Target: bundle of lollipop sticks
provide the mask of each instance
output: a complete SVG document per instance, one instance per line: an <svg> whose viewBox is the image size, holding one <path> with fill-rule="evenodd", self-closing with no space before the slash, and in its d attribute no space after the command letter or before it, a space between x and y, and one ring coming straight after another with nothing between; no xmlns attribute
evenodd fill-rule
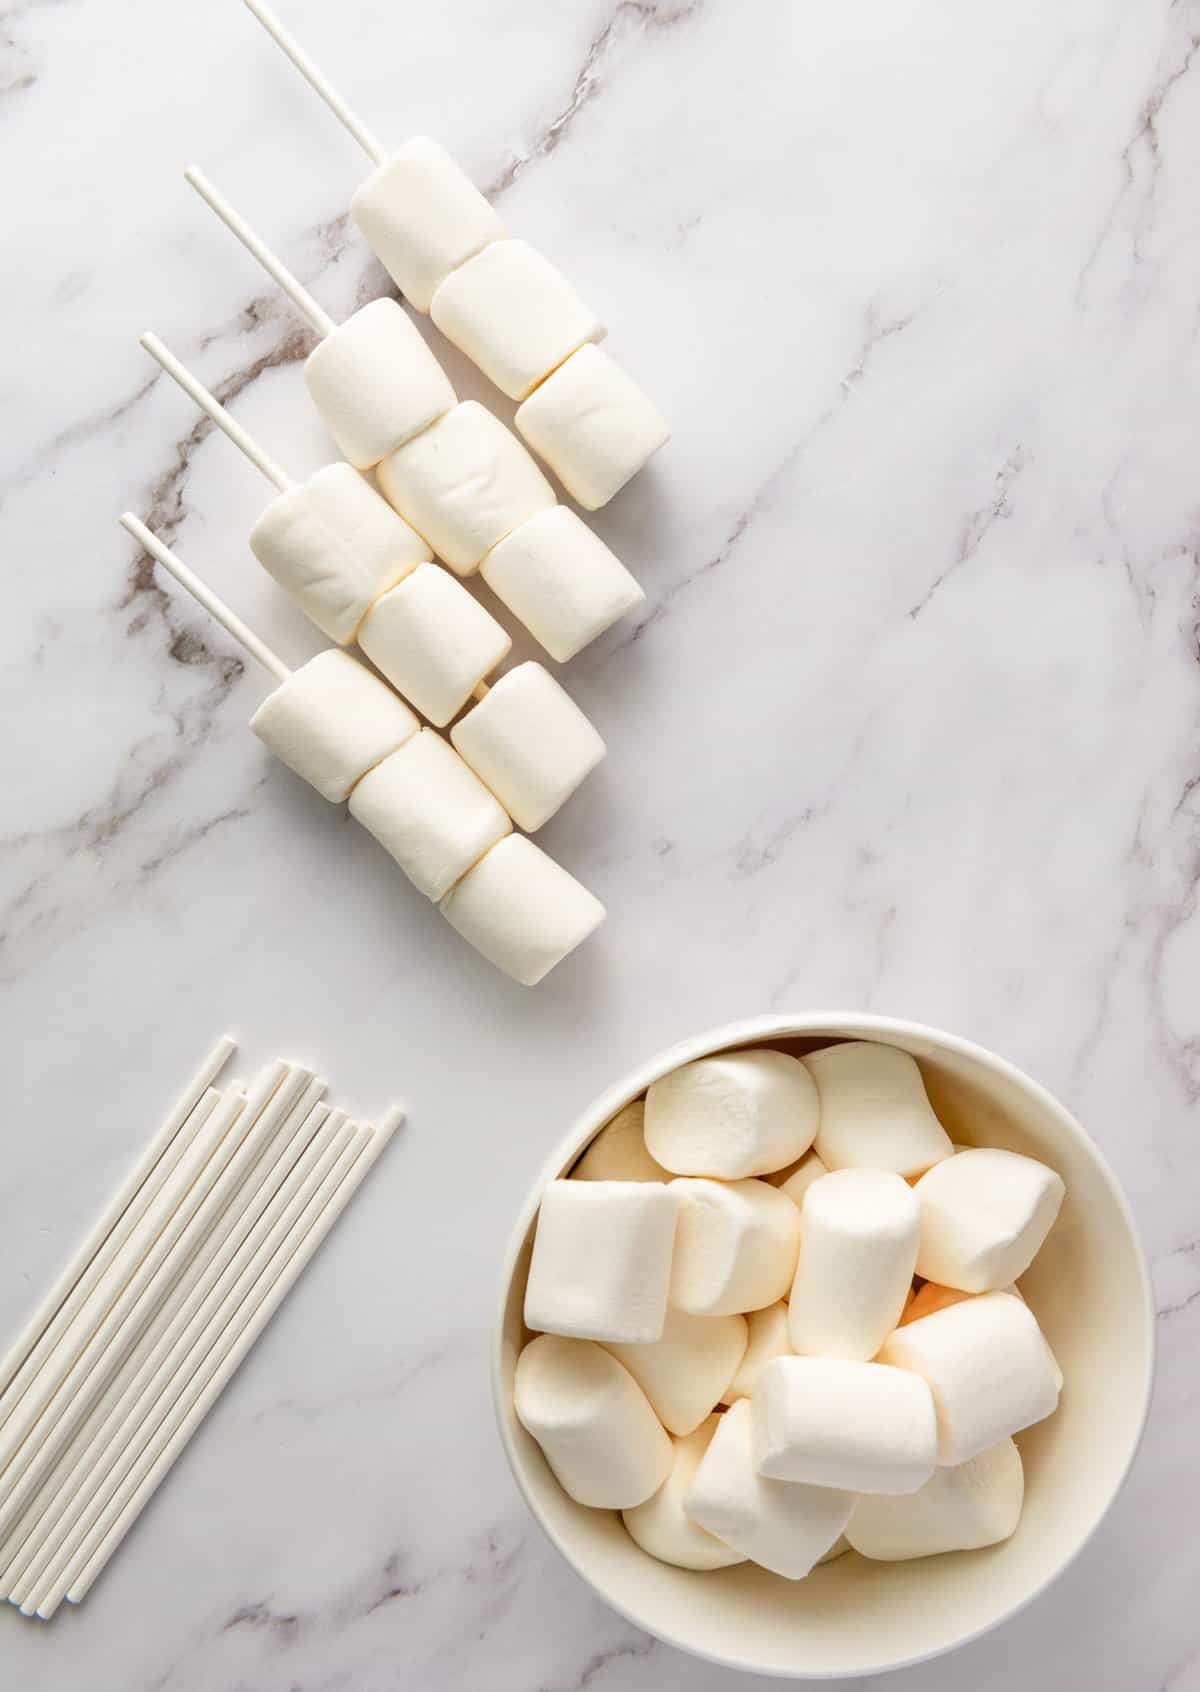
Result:
<svg viewBox="0 0 1200 1692"><path fill-rule="evenodd" d="M235 1047L227 1037L210 1053L105 1211L0 1364L0 1593L27 1615L49 1620L65 1600L82 1600L391 1138L403 1115L393 1109L377 1130L321 1103L327 1083L308 1069L276 1060L248 1088L234 1080L223 1091L213 1085Z"/></svg>
<svg viewBox="0 0 1200 1692"><path fill-rule="evenodd" d="M513 978L532 986L593 931L605 914L599 902L532 842L511 837L513 825L533 833L553 816L605 755L605 744L585 715L543 665L529 660L496 677L512 646L508 634L461 580L476 574L554 659L564 663L643 599L642 591L623 564L575 512L561 504L528 448L539 455L578 504L591 511L608 501L668 438L654 404L597 344L605 328L560 272L526 243L509 237L495 211L443 149L421 136L388 155L265 5L245 2L377 165L351 201L351 215L407 298L519 405L513 432L479 403L461 402L429 346L395 299L376 299L338 326L225 197L195 168L184 172L189 183L288 296L320 339L304 366L306 388L345 459L296 482L153 334L141 344L277 490L249 534L249 550L338 648L358 644L375 671L333 650L293 673L241 625L240 639L282 683L251 724L272 750L334 803L343 801L475 949ZM128 516L124 525L232 631L236 617Z"/></svg>

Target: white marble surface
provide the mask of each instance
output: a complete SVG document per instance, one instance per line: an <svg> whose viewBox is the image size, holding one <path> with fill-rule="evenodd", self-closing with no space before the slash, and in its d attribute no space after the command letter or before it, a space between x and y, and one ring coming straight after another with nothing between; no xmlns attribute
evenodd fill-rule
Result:
<svg viewBox="0 0 1200 1692"><path fill-rule="evenodd" d="M374 1691L675 1692L750 1684L654 1644L595 1601L525 1517L493 1436L483 1358L509 1219L547 1148L581 1106L622 1068L684 1033L767 1008L863 1007L934 1022L981 1040L1035 1073L1081 1115L1125 1181L1151 1255L1161 1316L1161 1374L1150 1432L1130 1485L1098 1538L1054 1590L996 1636L892 1685L922 1692L1193 1692L1200 1687L1195 1430L1200 1379L1198 599L1200 6L1137 0L800 4L447 0L437 7L288 0L288 19L384 136L436 133L607 313L613 350L657 396L675 426L671 447L598 521L648 588L645 612L575 661L569 683L611 743L608 765L547 831L548 846L610 904L605 930L533 995L507 984L463 948L359 830L276 767L244 727L264 687L197 612L152 581L113 519L133 506L297 659L316 645L243 548L266 488L135 347L151 326L214 383L275 454L302 470L330 455L299 380L306 338L287 307L178 178L194 158L244 207L336 314L385 288L343 211L364 161L234 0L11 0L0 6L1 557L3 1012L0 1333L15 1327L212 1036L237 1029L250 1065L281 1049L332 1066L337 1099L365 1111L401 1094L412 1122L86 1605L43 1628L0 1615L0 1684L17 1692Z"/></svg>

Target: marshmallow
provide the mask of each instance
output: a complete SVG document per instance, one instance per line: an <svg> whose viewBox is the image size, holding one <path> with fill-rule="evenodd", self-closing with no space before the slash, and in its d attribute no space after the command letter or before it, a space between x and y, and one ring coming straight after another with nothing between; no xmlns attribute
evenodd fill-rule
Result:
<svg viewBox="0 0 1200 1692"><path fill-rule="evenodd" d="M381 163L351 197L350 215L414 309L427 314L436 290L449 273L488 244L505 236L504 225L480 192L445 150L427 137L415 137Z"/></svg>
<svg viewBox="0 0 1200 1692"><path fill-rule="evenodd" d="M583 343L602 339L606 330L555 265L521 240L503 239L490 244L447 276L434 295L430 311L436 327L512 399L522 400Z"/></svg>
<svg viewBox="0 0 1200 1692"><path fill-rule="evenodd" d="M491 590L557 662L566 662L644 599L643 590L604 542L574 512L558 504L528 519L495 546L480 565L480 574Z"/></svg>
<svg viewBox="0 0 1200 1692"><path fill-rule="evenodd" d="M752 1401L756 1468L760 1474L773 1479L866 1492L901 1494L914 1492L930 1478L936 1462L937 1430L932 1394L920 1377L905 1370L871 1362L825 1357L780 1357L766 1364L758 1377Z"/></svg>
<svg viewBox="0 0 1200 1692"><path fill-rule="evenodd" d="M786 1194L798 1208L802 1207L805 1194L812 1184L830 1172L815 1151L810 1151L797 1162L774 1174L767 1177L770 1183Z"/></svg>
<svg viewBox="0 0 1200 1692"><path fill-rule="evenodd" d="M911 1286L919 1233L919 1206L912 1190L900 1176L875 1169L842 1169L810 1184L800 1212L801 1247L789 1303L789 1335L796 1353L866 1361L874 1357L902 1315Z"/></svg>
<svg viewBox="0 0 1200 1692"><path fill-rule="evenodd" d="M825 1554L817 1560L817 1567L833 1561L850 1551L852 1547L844 1533Z"/></svg>
<svg viewBox="0 0 1200 1692"><path fill-rule="evenodd" d="M595 1508L624 1510L642 1503L658 1490L671 1471L675 1453L668 1435L659 1424L644 1394L617 1360L599 1346L586 1341L543 1335L526 1344L516 1363L513 1404L519 1420L541 1448L561 1487L578 1503Z"/></svg>
<svg viewBox="0 0 1200 1692"><path fill-rule="evenodd" d="M661 1561L690 1570L712 1570L747 1561L744 1555L727 1546L693 1522L684 1514L684 1500L698 1467L721 1420L712 1414L692 1433L674 1442L673 1465L665 1482L649 1500L622 1513L625 1526L639 1548Z"/></svg>
<svg viewBox="0 0 1200 1692"><path fill-rule="evenodd" d="M571 1172L572 1178L587 1180L666 1181L672 1178L650 1155L645 1146L643 1127L644 1119L644 1102L639 1100L628 1105L599 1132Z"/></svg>
<svg viewBox="0 0 1200 1692"><path fill-rule="evenodd" d="M524 1305L525 1324L535 1330L608 1343L646 1345L662 1339L679 1202L673 1186L650 1183L554 1181L547 1183L541 1199Z"/></svg>
<svg viewBox="0 0 1200 1692"><path fill-rule="evenodd" d="M413 740L421 726L415 716L387 685L349 655L336 649L326 649L290 675L263 702L250 720L251 729L278 758L329 800L339 803L373 767Z"/></svg>
<svg viewBox="0 0 1200 1692"><path fill-rule="evenodd" d="M1031 1158L999 1148L969 1148L929 1170L914 1187L921 1207L921 1236L916 1269L923 1278L970 1292L982 1292L1004 1287L1026 1271L1044 1241L1059 1212L1066 1187L1057 1172Z"/></svg>
<svg viewBox="0 0 1200 1692"><path fill-rule="evenodd" d="M408 316L394 300L378 298L326 334L307 359L303 372L311 397L344 456L358 469L370 468L456 406L456 396L448 378Z"/></svg>
<svg viewBox="0 0 1200 1692"><path fill-rule="evenodd" d="M907 1305L898 1327L903 1327L928 1315L978 1295L928 1282L915 1294ZM1055 1382L1056 1390L1061 1394L1064 1383L1063 1373L1051 1348L1043 1335ZM1014 1282L999 1291L1016 1298L1023 1304L1027 1302L1018 1285Z"/></svg>
<svg viewBox="0 0 1200 1692"><path fill-rule="evenodd" d="M519 665L500 678L487 693L451 730L451 739L460 754L504 805L518 827L532 834L550 819L605 756L605 743L579 707L542 665L530 661Z"/></svg>
<svg viewBox="0 0 1200 1692"><path fill-rule="evenodd" d="M864 1495L857 1500L846 1531L848 1543L865 1557L898 1562L951 1551L979 1549L1008 1539L1017 1527L1023 1502L1024 1484L1021 1456L1011 1438L1005 1438L962 1465L938 1467L928 1482L916 1492L903 1497Z"/></svg>
<svg viewBox="0 0 1200 1692"><path fill-rule="evenodd" d="M1022 1301L998 1291L967 1299L898 1329L879 1351L880 1361L919 1375L930 1387L937 1410L939 1464L963 1464L1007 1435L1014 1434L1054 1413L1059 1397L1053 1359L1034 1316Z"/></svg>
<svg viewBox="0 0 1200 1692"><path fill-rule="evenodd" d="M453 928L490 962L522 985L535 985L597 928L606 915L604 905L558 864L526 837L513 835L492 849L442 901L440 909Z"/></svg>
<svg viewBox="0 0 1200 1692"><path fill-rule="evenodd" d="M511 640L497 621L456 578L433 563L422 564L376 601L364 618L359 634L361 648L395 687L433 724L441 727L457 714L479 683L502 661L511 648Z"/></svg>
<svg viewBox="0 0 1200 1692"><path fill-rule="evenodd" d="M524 401L515 414L515 426L535 453L548 464L572 498L586 510L595 510L608 502L670 437L666 422L648 397L609 355L590 343L579 348Z"/></svg>
<svg viewBox="0 0 1200 1692"><path fill-rule="evenodd" d="M679 1222L670 1286L671 1303L690 1314L713 1316L748 1312L766 1307L784 1296L794 1274L800 1242L800 1218L793 1204L765 1182L751 1179L727 1183L701 1178L683 1178L670 1183L670 1190L679 1196Z"/></svg>
<svg viewBox="0 0 1200 1692"><path fill-rule="evenodd" d="M788 1307L783 1301L751 1313L746 1318L748 1325L748 1342L739 1368L723 1397L725 1404L733 1404L738 1398L751 1398L759 1375L765 1364L776 1357L793 1355L788 1330Z"/></svg>
<svg viewBox="0 0 1200 1692"><path fill-rule="evenodd" d="M524 521L555 504L552 488L524 447L499 420L474 401L459 404L420 435L384 458L377 468L378 483L387 499L428 541L438 556L463 576L475 570L488 551Z"/></svg>
<svg viewBox="0 0 1200 1692"><path fill-rule="evenodd" d="M387 850L418 889L432 900L441 900L495 842L511 831L511 822L497 802L447 742L431 730L423 729L396 753L387 758L359 782L350 796L350 812Z"/></svg>
<svg viewBox="0 0 1200 1692"><path fill-rule="evenodd" d="M424 541L349 464L335 462L273 498L249 533L249 545L256 558L321 630L340 645L351 641L371 604L432 554Z"/></svg>
<svg viewBox="0 0 1200 1692"><path fill-rule="evenodd" d="M718 1316L695 1316L669 1306L660 1340L647 1344L612 1344L609 1348L644 1390L661 1423L675 1436L692 1433L724 1398L746 1350L748 1331L746 1319L740 1315Z"/></svg>
<svg viewBox="0 0 1200 1692"><path fill-rule="evenodd" d="M731 1180L766 1174L798 1159L812 1144L818 1121L817 1091L801 1061L777 1051L758 1049L700 1059L685 1065L650 1085L646 1102L646 1136L648 1148L660 1163L680 1174L708 1176Z"/></svg>
<svg viewBox="0 0 1200 1692"><path fill-rule="evenodd" d="M909 1054L891 1046L855 1041L824 1048L807 1056L805 1061L820 1094L820 1125L816 1138L816 1151L831 1170L847 1167L866 1167L892 1171L905 1176L919 1173L953 1153L952 1143L930 1106L918 1065Z"/></svg>
<svg viewBox="0 0 1200 1692"><path fill-rule="evenodd" d="M771 1480L756 1472L753 1455L751 1402L741 1399L722 1416L683 1500L687 1518L761 1566L788 1579L802 1579L834 1545L847 1525L854 1502L851 1492Z"/></svg>

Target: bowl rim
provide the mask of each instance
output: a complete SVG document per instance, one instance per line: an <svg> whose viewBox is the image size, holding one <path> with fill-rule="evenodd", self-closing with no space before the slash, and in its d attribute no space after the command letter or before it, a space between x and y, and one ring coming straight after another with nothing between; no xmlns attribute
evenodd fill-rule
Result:
<svg viewBox="0 0 1200 1692"><path fill-rule="evenodd" d="M1048 1089L1013 1063L976 1042L930 1025L877 1013L846 1011L772 1013L721 1024L679 1041L636 1066L582 1110L541 1167L522 1206L505 1248L490 1346L491 1393L498 1432L510 1472L532 1518L566 1562L593 1592L630 1624L686 1654L727 1669L779 1679L824 1680L862 1678L920 1665L971 1644L1018 1615L1060 1579L1092 1540L1125 1485L1144 1438L1155 1382L1157 1351L1156 1309L1147 1261L1131 1205L1102 1151L1076 1118ZM798 1669L775 1669L700 1647L632 1612L597 1584L556 1530L546 1521L526 1482L522 1460L511 1437L502 1371L505 1315L516 1264L547 1182L558 1177L601 1127L657 1079L685 1063L726 1049L773 1040L818 1037L827 1034L860 1039L887 1033L896 1044L906 1039L928 1042L989 1068L1032 1096L1053 1115L1096 1164L1114 1200L1132 1243L1143 1307L1145 1348L1142 1396L1136 1431L1120 1474L1090 1527L1064 1561L1032 1590L989 1621L942 1645L872 1667L815 1672Z"/></svg>

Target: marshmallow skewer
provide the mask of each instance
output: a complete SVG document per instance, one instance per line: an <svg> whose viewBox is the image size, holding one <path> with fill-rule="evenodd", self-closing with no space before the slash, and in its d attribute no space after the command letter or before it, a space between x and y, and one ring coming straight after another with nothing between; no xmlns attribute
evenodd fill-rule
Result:
<svg viewBox="0 0 1200 1692"><path fill-rule="evenodd" d="M5 1394L16 1375L85 1274L114 1235L130 1206L233 1052L235 1043L226 1035L215 1046L168 1115L164 1123L57 1280L27 1322L0 1364L0 1394Z"/></svg>

